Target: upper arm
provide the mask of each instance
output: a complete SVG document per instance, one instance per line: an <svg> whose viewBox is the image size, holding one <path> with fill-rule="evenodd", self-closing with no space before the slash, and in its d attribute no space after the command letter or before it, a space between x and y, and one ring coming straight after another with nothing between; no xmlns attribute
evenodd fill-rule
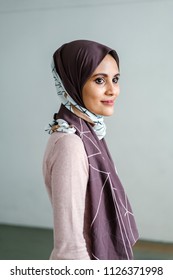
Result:
<svg viewBox="0 0 173 280"><path fill-rule="evenodd" d="M71 182L76 182L80 180L81 175L88 176L88 162L87 157L84 146L82 141L77 135L73 134L65 134L65 135L57 140L54 146L54 148L52 154L52 173L55 177L54 178L64 183L65 183L67 179L69 183L69 177L71 180ZM75 186L73 186L73 189L75 189ZM53 175L52 178L53 180Z"/></svg>
<svg viewBox="0 0 173 280"><path fill-rule="evenodd" d="M53 150L51 168L51 182L52 202L54 214L54 229L55 245L58 249L60 255L63 255L67 253L74 257L79 258L79 256L86 254L86 246L83 234L84 221L85 203L86 191L88 179L88 165L87 156L81 139L76 134L66 134L56 142Z"/></svg>

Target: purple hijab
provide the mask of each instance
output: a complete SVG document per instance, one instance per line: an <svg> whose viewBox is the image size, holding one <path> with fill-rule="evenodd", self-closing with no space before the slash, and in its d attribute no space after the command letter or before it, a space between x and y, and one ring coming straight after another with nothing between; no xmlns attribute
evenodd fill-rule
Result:
<svg viewBox="0 0 173 280"><path fill-rule="evenodd" d="M99 140L92 127L89 123L74 114L62 104L59 111L55 116L56 119L63 119L76 128L76 134L82 139L88 159L89 167L89 177L87 190L90 200L90 214L91 218L90 229L91 243L92 259L105 260L124 259L133 259L133 254L132 247L138 239L138 233L132 210L125 192L116 172L112 159L104 139ZM67 92L78 105L85 107L83 103L81 94L83 86L102 60L107 54L111 54L114 58L119 68L119 59L115 50L96 42L85 40L77 40L63 45L55 52L53 57L56 70L60 77Z"/></svg>

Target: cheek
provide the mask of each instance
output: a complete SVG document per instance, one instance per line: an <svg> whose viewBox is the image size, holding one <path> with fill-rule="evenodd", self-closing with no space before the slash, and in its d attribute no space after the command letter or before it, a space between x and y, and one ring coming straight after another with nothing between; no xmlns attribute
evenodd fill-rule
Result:
<svg viewBox="0 0 173 280"><path fill-rule="evenodd" d="M97 98L93 95L91 90L88 90L88 87L86 91L85 89L83 92L83 102L85 106L85 108L92 112L93 112L94 108L95 110L96 101L97 103Z"/></svg>
<svg viewBox="0 0 173 280"><path fill-rule="evenodd" d="M88 102L88 99L89 101L92 97L92 94L93 90L91 85L89 84L85 84L82 91L82 96L84 104Z"/></svg>
<svg viewBox="0 0 173 280"><path fill-rule="evenodd" d="M90 106L92 106L93 102L94 101L92 96L88 93L87 95L86 91L83 97L83 102L86 108L89 109Z"/></svg>
<svg viewBox="0 0 173 280"><path fill-rule="evenodd" d="M98 96L93 89L90 89L90 90L84 93L83 97L83 101L85 105L88 104L86 105L92 106L99 100Z"/></svg>

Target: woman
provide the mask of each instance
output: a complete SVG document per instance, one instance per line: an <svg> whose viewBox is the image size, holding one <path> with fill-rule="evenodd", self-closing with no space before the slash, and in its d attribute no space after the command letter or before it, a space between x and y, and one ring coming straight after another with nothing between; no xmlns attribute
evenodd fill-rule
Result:
<svg viewBox="0 0 173 280"><path fill-rule="evenodd" d="M48 192L52 203L54 220L54 248L49 259L91 259L96 260L133 259L132 247L138 238L138 234L132 211L126 195L119 179L104 139L106 132L103 116L109 116L113 114L114 104L119 92L119 59L115 50L96 42L85 40L77 40L60 46L53 56L52 70L58 95L62 103L59 111L54 116L54 120L47 130L51 135L45 152L43 164L43 172Z"/></svg>

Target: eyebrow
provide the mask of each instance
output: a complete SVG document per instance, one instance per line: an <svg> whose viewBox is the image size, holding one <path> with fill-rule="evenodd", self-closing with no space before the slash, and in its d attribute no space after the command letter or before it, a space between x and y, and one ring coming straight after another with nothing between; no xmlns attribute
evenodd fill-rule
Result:
<svg viewBox="0 0 173 280"><path fill-rule="evenodd" d="M97 76L102 76L107 77L109 76L105 73L98 73L91 76L93 78ZM113 76L113 77L117 77L120 76L120 73L118 73Z"/></svg>

